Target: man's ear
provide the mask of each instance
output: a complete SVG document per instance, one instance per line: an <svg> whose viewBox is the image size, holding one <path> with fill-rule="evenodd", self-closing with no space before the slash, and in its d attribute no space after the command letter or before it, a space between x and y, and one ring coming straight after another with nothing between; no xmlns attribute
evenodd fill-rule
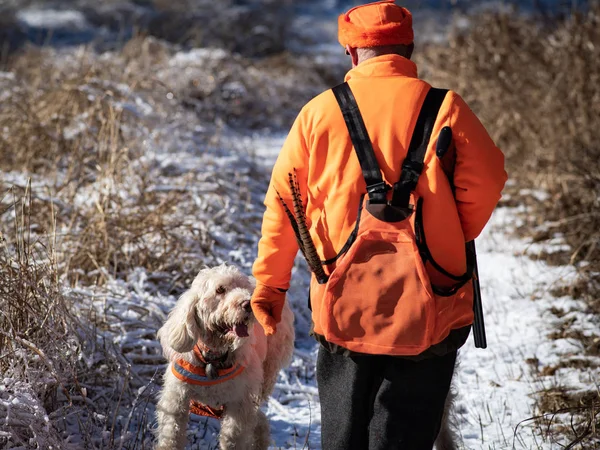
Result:
<svg viewBox="0 0 600 450"><path fill-rule="evenodd" d="M352 47L348 45L346 45L346 54L351 56L352 62L353 67L355 67L359 64L357 49Z"/></svg>

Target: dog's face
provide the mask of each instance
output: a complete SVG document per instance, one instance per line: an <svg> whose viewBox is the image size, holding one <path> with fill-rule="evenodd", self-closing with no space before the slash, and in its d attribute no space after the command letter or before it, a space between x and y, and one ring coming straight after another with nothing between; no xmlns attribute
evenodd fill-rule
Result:
<svg viewBox="0 0 600 450"><path fill-rule="evenodd" d="M248 278L241 273L237 268L230 266L220 266L213 269L208 269L201 271L192 284L191 290L197 295L197 301L195 307L195 323L204 338L212 338L220 336L229 340L248 337L253 316L250 301L253 287Z"/></svg>
<svg viewBox="0 0 600 450"><path fill-rule="evenodd" d="M191 351L195 343L200 340L212 348L229 348L233 350L240 347L252 332L254 320L250 304L250 300L254 287L250 279L233 266L223 265L213 268L203 269L194 280L190 289L181 296L164 326L158 332L162 343L180 353Z"/></svg>

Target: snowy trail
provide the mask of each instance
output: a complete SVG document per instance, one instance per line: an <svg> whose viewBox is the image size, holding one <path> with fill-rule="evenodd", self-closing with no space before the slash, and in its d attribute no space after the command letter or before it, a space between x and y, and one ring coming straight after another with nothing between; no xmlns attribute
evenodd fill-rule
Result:
<svg viewBox="0 0 600 450"><path fill-rule="evenodd" d="M533 260L523 254L528 243L509 237L515 223L515 212L504 207L496 210L490 222L477 242L479 265L488 342L488 349L475 349L472 336L460 352L458 374L455 380L458 396L455 410L464 447L468 449L548 448L528 423L523 423L515 430L519 423L533 416L533 395L540 387L537 380L531 376L531 367L528 362L537 358L540 364L550 364L552 359L569 350L568 343L550 340L547 336L552 332L552 317L549 311L551 305L559 306L571 303L571 299L556 299L548 291L555 283L575 276L573 269L565 267L550 267L543 262Z"/></svg>
<svg viewBox="0 0 600 450"><path fill-rule="evenodd" d="M541 442L538 431L527 422L520 423L533 416L533 395L541 386L531 374L530 360L542 365L550 364L563 353L573 351L573 343L550 340L547 336L551 333L553 316L548 311L551 305L568 308L574 301L567 298L556 299L547 291L558 282L568 280L575 276L574 270L567 267L551 267L543 262L533 260L524 254L529 244L509 236L516 224L516 212L508 208L498 208L477 242L488 345L487 350L475 349L472 336L459 353L459 368L453 384L458 394L454 410L460 440L463 449L538 449L553 448L547 443ZM310 448L320 448L320 413L317 395L306 397L304 391L298 386L299 397L305 396L301 401L285 406L275 399L269 404L268 411L277 448L301 448L310 429ZM290 299L297 315L305 322L308 317L305 298L308 273L303 269L295 273ZM292 370L298 369L300 364L307 364L313 374L317 345L305 338L297 343L298 349ZM254 147L267 166L274 162L283 137L275 137L258 141ZM314 377L303 385L311 391L315 389ZM299 335L304 336L306 332L301 323L297 325ZM295 430L300 436L289 436Z"/></svg>
<svg viewBox="0 0 600 450"><path fill-rule="evenodd" d="M583 308L574 299L553 297L550 289L575 277L574 268L549 266L524 254L533 247L527 242L510 237L518 222L514 209L499 208L477 242L488 343L487 350L474 349L472 336L460 353L458 370L454 384L458 395L454 410L462 449L551 449L560 447L542 441L540 430L527 420L534 415L535 394L553 379L533 374L532 369L554 366L564 356L582 354L581 344L564 339L552 340L547 336L556 329L557 318L549 311L554 307L574 315ZM228 127L217 132L188 109L168 109L159 96L113 85L114 91L132 102L122 105L139 117L148 119L150 132L138 130L145 151L139 167L150 167L156 179L152 187L157 191L187 191L190 199L180 213L184 219L198 221L209 240L214 240L214 253L206 257L196 248L199 243L195 235L186 258L193 264L215 264L222 260L239 265L248 272L256 251L256 237L262 206L258 197L268 186L262 180L273 164L285 137L281 134L245 134ZM139 389L133 405L120 405L125 415L116 415L124 443L134 441L131 432L148 423L150 428L154 419L154 395L160 387L160 374L165 366L154 334L177 299L158 286L171 282L168 274L152 273L140 268L128 274L126 279L110 279L103 291L85 286L72 291L100 312L110 326L105 333L106 340L119 348L119 360L130 367ZM320 410L315 377L317 345L308 335L310 315L306 304L309 278L305 263L298 257L288 297L295 313L297 341L292 365L281 373L273 396L265 407L272 427L273 449L320 449ZM311 53L317 59L336 61L344 57L336 42L334 12L356 2L329 0L325 2L315 2L294 20L294 26L305 45L298 49ZM38 10L34 8L21 11L16 17L31 30L48 29L61 38L63 43L89 41L105 33L104 28L93 27L79 10ZM220 61L228 58L228 53L211 48L177 52L157 72L157 78L174 87L186 87L194 78L205 79L204 71L219 70ZM211 450L217 448L218 421L193 416L188 430L189 450ZM437 15L427 9L419 17L420 34L434 41L443 35ZM598 385L599 379L583 380L575 369L558 369L555 380L583 390ZM248 190L249 206L227 191L232 187L222 179L239 181L238 188ZM78 427L64 431L69 437L63 449L82 449ZM25 187L27 177L22 173L2 173L4 181ZM76 198L82 203L91 202L98 195L93 184ZM33 187L41 189L53 185L51 181L34 176ZM115 387L98 384L92 387L100 397ZM196 174L196 182L188 185L182 174ZM66 51L54 57L68 62L70 53ZM148 432L143 441L146 449L152 438ZM16 387L28 396L30 387ZM89 356L91 365L102 354ZM136 413L131 425L127 415ZM220 136L213 145L213 134ZM127 189L119 194L132 195ZM253 178L256 163L258 177Z"/></svg>
<svg viewBox="0 0 600 450"><path fill-rule="evenodd" d="M539 430L526 420L534 415L534 393L542 389L542 379L532 374L533 364L542 367L554 365L563 354L580 350L567 340L551 340L548 336L555 327L555 318L550 311L552 306L569 311L577 302L568 298L554 298L549 291L558 283L571 280L575 274L573 268L549 266L524 254L533 247L527 242L510 237L518 223L515 209L499 208L478 240L479 263L488 342L488 350L474 349L472 336L459 354L459 367L454 384L458 394L454 412L462 449L543 449L558 448L541 441ZM264 408L272 425L273 449L320 449L320 412L315 373L317 343L308 336L310 316L307 304L309 277L305 262L298 256L288 297L295 314L296 348L292 364L280 374L273 396ZM232 135L224 137L219 148L198 152L165 153L163 147L148 155L170 165L176 162L187 168L203 168L209 160L215 166L235 172L243 169L251 161L239 149L246 149L256 163L257 178L253 181L253 203L248 212L249 217L259 217L264 209L260 203L267 188L265 173L269 173L285 137L280 134ZM128 348L130 339L137 343L140 326L147 331L157 328L177 298L159 295L145 271L141 270L131 274L127 282L114 281L108 301L113 312L118 312L124 327L129 331L116 339L116 343ZM256 250L256 234L261 221L248 222L253 229L233 229L226 232L225 224L213 221L210 232L219 242L217 259L237 264L249 272ZM190 443L188 449L211 450L216 448L219 423L215 420L192 416L188 432ZM135 370L145 378L164 369L163 363L157 364L157 342L145 337L132 351L124 351L130 359L143 361ZM183 133L168 133L177 139L179 149L193 148L194 136ZM200 185L198 203L209 200ZM224 217L234 221L236 211L234 205ZM577 385L574 375L568 372L570 385ZM151 386L154 391L161 386L157 377ZM147 415L152 418L154 405L151 401ZM138 313L142 306L153 314Z"/></svg>

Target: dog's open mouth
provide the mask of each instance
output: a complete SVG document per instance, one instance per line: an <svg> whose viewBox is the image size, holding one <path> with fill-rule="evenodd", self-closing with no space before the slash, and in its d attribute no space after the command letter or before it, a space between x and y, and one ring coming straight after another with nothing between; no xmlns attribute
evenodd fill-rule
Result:
<svg viewBox="0 0 600 450"><path fill-rule="evenodd" d="M248 329L248 325L244 323L240 323L233 326L230 332L232 331L236 336L241 337L247 337L249 336Z"/></svg>
<svg viewBox="0 0 600 450"><path fill-rule="evenodd" d="M219 331L224 335L233 334L238 337L242 338L245 337L249 337L248 327L248 323L238 323L231 326L229 325L223 325L219 327Z"/></svg>

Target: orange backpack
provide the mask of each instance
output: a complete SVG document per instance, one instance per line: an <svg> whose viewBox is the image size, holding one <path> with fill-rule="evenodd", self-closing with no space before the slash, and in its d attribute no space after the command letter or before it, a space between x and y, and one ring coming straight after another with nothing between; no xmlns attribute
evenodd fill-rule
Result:
<svg viewBox="0 0 600 450"><path fill-rule="evenodd" d="M445 338L451 330L442 330L435 326L438 314L452 314L453 302L472 302L471 284L473 259L468 257L467 272L459 277L447 272L433 260L427 247L422 221L421 208L423 200L415 196L415 189L422 170L425 155L436 118L447 91L433 88L428 92L417 120L407 155L403 163L400 180L392 187L384 183L366 128L350 87L345 83L332 89L343 113L367 186L367 192L361 200L355 229L337 256L321 263L332 269L328 276L318 275L312 278L310 296L319 300L319 332L329 342L359 353L398 355L417 355ZM434 286L430 280L443 281Z"/></svg>

